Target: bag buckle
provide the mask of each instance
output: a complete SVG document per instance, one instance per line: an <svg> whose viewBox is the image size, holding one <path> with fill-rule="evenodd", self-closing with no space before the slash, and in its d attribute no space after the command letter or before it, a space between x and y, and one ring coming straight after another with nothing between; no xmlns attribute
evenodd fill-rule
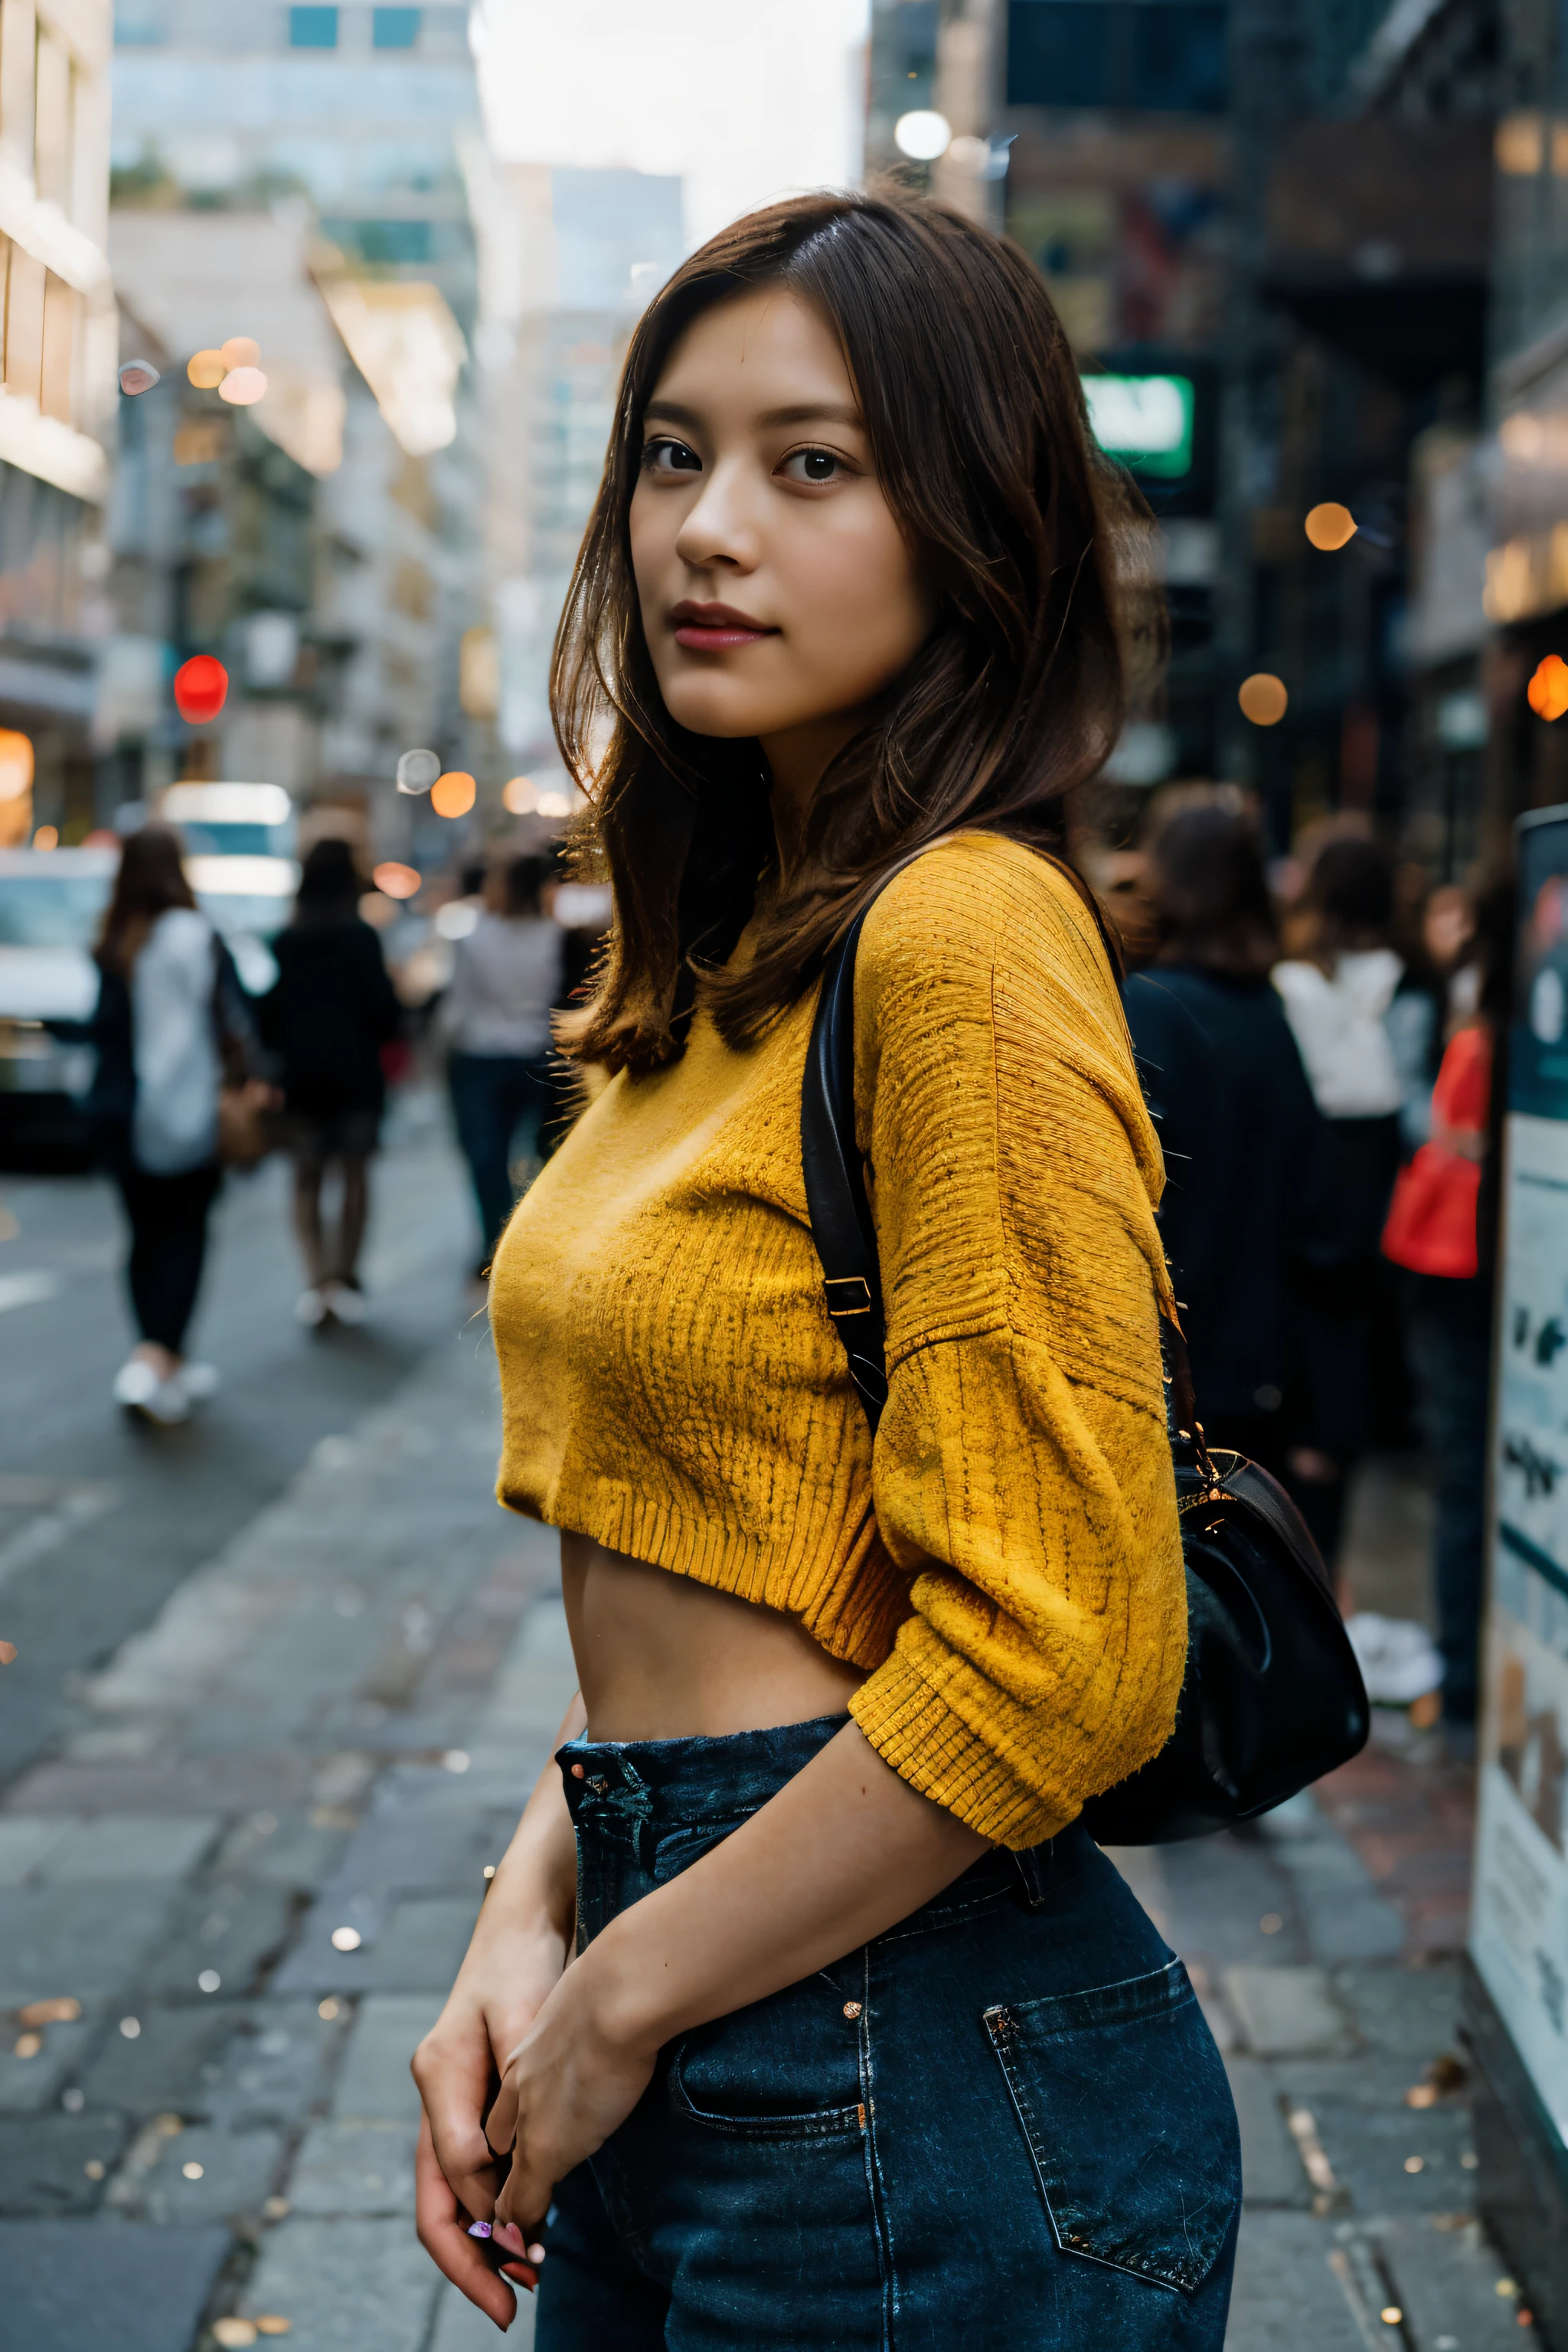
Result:
<svg viewBox="0 0 1568 2352"><path fill-rule="evenodd" d="M827 1312L831 1319L837 1320L851 1317L868 1315L873 1311L873 1302L869 1284L864 1276L830 1277L825 1276L823 1285Z"/></svg>

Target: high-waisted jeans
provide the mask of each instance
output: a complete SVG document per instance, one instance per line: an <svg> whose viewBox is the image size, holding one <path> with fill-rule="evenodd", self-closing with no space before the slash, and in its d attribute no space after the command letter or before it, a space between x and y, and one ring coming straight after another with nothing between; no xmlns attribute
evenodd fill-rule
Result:
<svg viewBox="0 0 1568 2352"><path fill-rule="evenodd" d="M536 2352L1222 2352L1240 2193L1238 2137L1226 2074L1186 1976L1111 1864L1079 1827L1026 1853L994 1851L897 1927L805 1980L690 2032L663 2051L646 2095L597 2155L559 2184L539 2296ZM843 1727L835 1717L722 1738L614 1744L578 1740L561 1751L577 1837L582 1938L686 1868L764 1803Z"/></svg>

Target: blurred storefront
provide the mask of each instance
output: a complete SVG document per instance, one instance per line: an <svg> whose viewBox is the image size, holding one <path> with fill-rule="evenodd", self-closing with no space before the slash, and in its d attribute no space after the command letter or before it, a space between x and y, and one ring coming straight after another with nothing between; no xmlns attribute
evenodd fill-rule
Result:
<svg viewBox="0 0 1568 2352"><path fill-rule="evenodd" d="M41 826L66 839L79 838L92 824L95 671L105 620L100 509L110 484L106 446L113 404L116 330L105 234L109 170L110 0L81 0L70 9L5 0L0 11L0 269L5 275L3 386L0 390L0 726L31 746L26 757L11 742L0 765L0 846L26 841Z"/></svg>

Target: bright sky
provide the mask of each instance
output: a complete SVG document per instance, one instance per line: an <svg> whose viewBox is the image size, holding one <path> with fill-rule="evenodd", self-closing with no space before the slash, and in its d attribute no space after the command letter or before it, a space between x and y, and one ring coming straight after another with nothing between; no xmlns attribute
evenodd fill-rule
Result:
<svg viewBox="0 0 1568 2352"><path fill-rule="evenodd" d="M684 177L686 236L693 246L748 209L793 188L858 182L861 167L869 0L484 0L474 31L487 120L493 150L501 161L635 169Z"/></svg>

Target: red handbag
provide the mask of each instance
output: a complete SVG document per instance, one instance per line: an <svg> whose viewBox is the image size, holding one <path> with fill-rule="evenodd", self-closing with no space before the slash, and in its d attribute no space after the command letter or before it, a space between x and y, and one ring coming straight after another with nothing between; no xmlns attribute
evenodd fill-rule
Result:
<svg viewBox="0 0 1568 2352"><path fill-rule="evenodd" d="M1417 1273L1453 1278L1471 1278L1478 1273L1477 1212L1490 1090L1492 1053L1489 1031L1479 1026L1462 1029L1447 1047L1433 1094L1434 1140L1423 1145L1398 1175L1382 1239L1382 1253L1394 1263Z"/></svg>

